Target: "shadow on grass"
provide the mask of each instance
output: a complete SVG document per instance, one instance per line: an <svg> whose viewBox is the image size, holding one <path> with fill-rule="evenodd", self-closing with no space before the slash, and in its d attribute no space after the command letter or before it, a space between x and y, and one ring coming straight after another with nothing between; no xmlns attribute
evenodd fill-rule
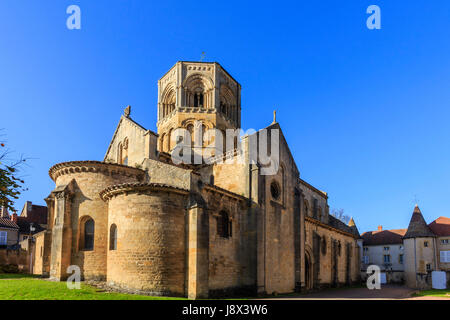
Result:
<svg viewBox="0 0 450 320"><path fill-rule="evenodd" d="M21 273L0 273L0 280L5 279L22 279L37 278L37 279L42 277L38 275L25 274Z"/></svg>
<svg viewBox="0 0 450 320"><path fill-rule="evenodd" d="M39 276L24 274L0 274L0 300L186 300L185 298L167 297L159 297L129 294L114 292L107 292L81 282L81 289L68 289L66 282L50 281Z"/></svg>

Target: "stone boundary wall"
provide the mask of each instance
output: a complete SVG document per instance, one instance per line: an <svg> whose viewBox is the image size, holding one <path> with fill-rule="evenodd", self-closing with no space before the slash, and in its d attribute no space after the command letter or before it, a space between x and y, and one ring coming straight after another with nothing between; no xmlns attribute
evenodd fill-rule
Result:
<svg viewBox="0 0 450 320"><path fill-rule="evenodd" d="M17 266L19 271L22 272L29 272L29 252L21 249L18 250L0 249L0 272L2 271L2 267L8 265L13 265Z"/></svg>

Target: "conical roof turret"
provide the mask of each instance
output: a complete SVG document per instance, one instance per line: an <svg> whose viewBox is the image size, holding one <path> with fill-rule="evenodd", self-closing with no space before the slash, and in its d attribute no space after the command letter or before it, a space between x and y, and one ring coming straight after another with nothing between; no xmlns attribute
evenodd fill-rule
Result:
<svg viewBox="0 0 450 320"><path fill-rule="evenodd" d="M432 237L436 236L434 234L428 226L425 221L421 212L420 208L416 205L413 212L407 231L404 237L402 238L406 239L408 238L427 237Z"/></svg>

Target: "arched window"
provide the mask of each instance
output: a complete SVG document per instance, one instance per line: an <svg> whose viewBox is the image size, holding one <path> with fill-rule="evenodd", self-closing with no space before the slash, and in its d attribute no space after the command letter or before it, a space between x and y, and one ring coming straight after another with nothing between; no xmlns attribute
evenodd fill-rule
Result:
<svg viewBox="0 0 450 320"><path fill-rule="evenodd" d="M160 110L160 119L166 117L170 114L175 110L176 100L176 95L174 87L170 84L164 91L161 99Z"/></svg>
<svg viewBox="0 0 450 320"><path fill-rule="evenodd" d="M270 190L272 197L274 200L278 200L280 197L281 192L280 189L279 184L275 181L273 181L270 186Z"/></svg>
<svg viewBox="0 0 450 320"><path fill-rule="evenodd" d="M110 228L110 241L109 250L117 250L117 226L114 224L112 224Z"/></svg>
<svg viewBox="0 0 450 320"><path fill-rule="evenodd" d="M327 242L325 236L322 237L321 250L323 255L326 255L327 249Z"/></svg>
<svg viewBox="0 0 450 320"><path fill-rule="evenodd" d="M122 164L122 160L123 148L122 143L119 143L117 153L117 162L118 164Z"/></svg>
<svg viewBox="0 0 450 320"><path fill-rule="evenodd" d="M307 200L305 198L304 202L305 216L306 217L310 217L311 215L311 213L309 209L309 204Z"/></svg>
<svg viewBox="0 0 450 320"><path fill-rule="evenodd" d="M224 115L226 112L226 103L224 101L220 101L220 110Z"/></svg>
<svg viewBox="0 0 450 320"><path fill-rule="evenodd" d="M201 131L199 135L199 136L201 139L202 146L205 147L209 145L209 138L207 132L207 128L206 126L202 124L201 127Z"/></svg>
<svg viewBox="0 0 450 320"><path fill-rule="evenodd" d="M94 241L95 227L95 223L93 219L89 217L84 218L86 219L81 220L80 245L80 249L83 250L89 251L94 249Z"/></svg>
<svg viewBox="0 0 450 320"><path fill-rule="evenodd" d="M167 143L167 147L165 151L168 152L170 152L175 145L173 140L175 139L173 134L173 129L170 129L168 133L168 137L167 138L168 142Z"/></svg>
<svg viewBox="0 0 450 320"><path fill-rule="evenodd" d="M187 137L185 138L186 144L188 144L190 140L191 144L191 148L194 144L194 138L195 140L194 131L194 126L191 124L189 124L186 128L187 131L186 134L189 133L189 137Z"/></svg>
<svg viewBox="0 0 450 320"><path fill-rule="evenodd" d="M166 150L166 144L165 146L166 142L166 134L163 133L161 136L159 143L159 150L165 152Z"/></svg>
<svg viewBox="0 0 450 320"><path fill-rule="evenodd" d="M226 211L222 211L219 213L219 217L217 217L217 233L220 237L227 238L231 237L232 235L232 223L229 218L228 214Z"/></svg>
<svg viewBox="0 0 450 320"><path fill-rule="evenodd" d="M204 97L203 93L198 93L198 92L194 94L194 107L203 107L203 103Z"/></svg>

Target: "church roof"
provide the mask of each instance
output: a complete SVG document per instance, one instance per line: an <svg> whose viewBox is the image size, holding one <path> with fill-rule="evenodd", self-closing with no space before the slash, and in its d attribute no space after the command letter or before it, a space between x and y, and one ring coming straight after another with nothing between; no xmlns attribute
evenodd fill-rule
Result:
<svg viewBox="0 0 450 320"><path fill-rule="evenodd" d="M435 220L428 225L431 230L435 235L440 236L450 236L450 218L444 217L439 217L439 218Z"/></svg>
<svg viewBox="0 0 450 320"><path fill-rule="evenodd" d="M348 225L353 231L352 233L358 236L359 238L360 236L360 234L355 222L353 218L354 217L352 217L349 222Z"/></svg>
<svg viewBox="0 0 450 320"><path fill-rule="evenodd" d="M433 232L431 230L426 223L420 210L418 206L416 205L413 212L407 231L404 237L404 239L410 238L425 237L433 237L435 236Z"/></svg>
<svg viewBox="0 0 450 320"><path fill-rule="evenodd" d="M334 228L354 235L358 237L359 239L360 235L358 230L355 225L354 227L349 226L340 220L335 217L331 215L329 215L328 218L328 225Z"/></svg>
<svg viewBox="0 0 450 320"><path fill-rule="evenodd" d="M120 118L108 147L104 157L104 161L106 161L116 136L118 132L120 127L124 121L128 121L134 125L144 133L149 133L158 136L158 134L152 131L147 129L135 121L130 117L131 109L129 105L125 110L123 115Z"/></svg>
<svg viewBox="0 0 450 320"><path fill-rule="evenodd" d="M281 128L280 124L278 122L274 122L265 128L258 130L259 131L252 134L258 134L263 130L267 130L278 129L280 133L280 139L279 144L280 148L280 152L283 145L284 145L289 157L291 159L296 172L299 173L298 167L293 156L282 129Z"/></svg>

